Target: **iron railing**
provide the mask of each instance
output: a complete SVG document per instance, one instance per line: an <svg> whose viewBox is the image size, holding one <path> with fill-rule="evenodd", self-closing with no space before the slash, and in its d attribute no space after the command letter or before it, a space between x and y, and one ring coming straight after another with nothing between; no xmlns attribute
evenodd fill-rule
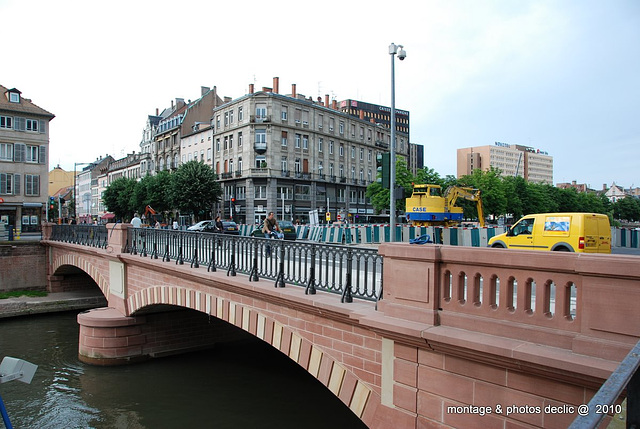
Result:
<svg viewBox="0 0 640 429"><path fill-rule="evenodd" d="M81 225L53 225L51 239L50 240L101 248L106 248L108 245L108 234L107 227L103 225L79 224Z"/></svg>
<svg viewBox="0 0 640 429"><path fill-rule="evenodd" d="M249 281L257 281L261 278L273 280L275 287L283 287L287 284L305 287L305 294L315 294L317 289L341 295L341 302L352 302L354 297L372 301L378 301L382 295L382 280L383 258L375 249L297 241L273 240L263 238L149 228L130 228L127 232L126 251L132 254L178 264L188 263L193 269L205 265L208 271L226 270L227 275L234 276L238 273L249 275ZM108 228L103 225L53 225L51 240L103 248L108 246Z"/></svg>
<svg viewBox="0 0 640 429"><path fill-rule="evenodd" d="M189 263L192 268L206 266L209 271L226 270L228 275L235 276L237 272L248 275L250 281L256 281L262 278L274 280L274 287L283 287L287 284L304 286L306 294L315 294L317 289L341 295L341 302L352 302L353 297L374 301L378 300L382 293L382 256L374 249L358 248L298 241L272 240L264 238L146 228L129 228L127 238L127 252L168 262L173 261L177 264Z"/></svg>
<svg viewBox="0 0 640 429"><path fill-rule="evenodd" d="M626 428L640 428L640 374L637 370L640 366L640 340L602 386L587 405L581 405L577 407L578 416L569 427L569 429L596 429L607 414L620 414L623 410L622 406L617 402L622 392L626 389L627 404L626 409Z"/></svg>

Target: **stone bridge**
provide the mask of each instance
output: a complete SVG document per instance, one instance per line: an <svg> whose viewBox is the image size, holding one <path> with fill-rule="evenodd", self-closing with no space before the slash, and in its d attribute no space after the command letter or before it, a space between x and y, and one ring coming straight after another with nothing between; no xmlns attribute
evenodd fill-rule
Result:
<svg viewBox="0 0 640 429"><path fill-rule="evenodd" d="M211 346L229 334L229 329L241 329L272 345L317 378L370 428L484 427L488 428L565 427L577 416L577 405L586 404L640 337L640 265L636 256L547 253L434 245L382 244L378 250L384 257L384 295L378 303L356 299L351 303L341 303L339 295L323 292L307 296L303 287L275 288L272 281L250 282L248 278L154 259L126 253L127 225L115 225L105 249L50 240L50 225L44 229L49 287L53 292L72 289L90 276L108 300L108 307L80 314L80 358L85 362L107 365L123 363Z"/></svg>

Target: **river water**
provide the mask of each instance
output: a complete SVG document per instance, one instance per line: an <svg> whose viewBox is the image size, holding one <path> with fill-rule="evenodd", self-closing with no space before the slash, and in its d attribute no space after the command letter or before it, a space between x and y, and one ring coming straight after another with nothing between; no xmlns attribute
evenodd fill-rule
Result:
<svg viewBox="0 0 640 429"><path fill-rule="evenodd" d="M283 354L258 339L248 339L221 345L206 351L161 358L127 366L105 367L86 365L77 359L79 327L76 321L77 312L0 319L0 357L9 356L24 359L39 366L31 384L14 381L0 385L0 392L14 428L129 428L133 429L180 428L365 428L361 421L323 385Z"/></svg>

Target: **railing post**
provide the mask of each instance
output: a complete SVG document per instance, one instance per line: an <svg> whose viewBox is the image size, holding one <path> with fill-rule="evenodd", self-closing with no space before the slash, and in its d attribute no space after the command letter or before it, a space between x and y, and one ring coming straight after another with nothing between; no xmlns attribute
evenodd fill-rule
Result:
<svg viewBox="0 0 640 429"><path fill-rule="evenodd" d="M178 254L176 262L176 265L182 265L184 264L183 253L183 232L179 233L179 241Z"/></svg>
<svg viewBox="0 0 640 429"><path fill-rule="evenodd" d="M171 238L175 235L171 234L167 236L167 238L165 246L165 250L162 261L165 262L165 261L168 262L170 261L170 242Z"/></svg>
<svg viewBox="0 0 640 429"><path fill-rule="evenodd" d="M310 275L305 292L305 294L309 294L313 295L316 294L315 281L315 275L316 253L316 246L314 243L311 247Z"/></svg>
<svg viewBox="0 0 640 429"><path fill-rule="evenodd" d="M253 262L251 270L249 274L249 281L259 281L258 274L257 276L258 268L258 241L254 236L253 243Z"/></svg>
<svg viewBox="0 0 640 429"><path fill-rule="evenodd" d="M209 272L216 272L216 264L215 260L216 256L216 251L217 237L215 234L213 237L213 244L211 252L211 256L209 264L207 270Z"/></svg>
<svg viewBox="0 0 640 429"><path fill-rule="evenodd" d="M198 234L195 238L195 243L193 256L192 261L190 267L193 268L199 268L198 257L198 248L200 235Z"/></svg>
<svg viewBox="0 0 640 429"><path fill-rule="evenodd" d="M133 255L137 255L137 240L138 242L136 229L130 227L128 228L127 229L127 239L131 238L132 243L131 244L132 253Z"/></svg>
<svg viewBox="0 0 640 429"><path fill-rule="evenodd" d="M147 232L143 230L140 230L140 235L142 238L142 249L141 256L147 257L147 252L146 248L147 244Z"/></svg>
<svg viewBox="0 0 640 429"><path fill-rule="evenodd" d="M231 275L232 276L236 276L235 261L235 242L232 238L227 242L230 244L231 248L230 264L227 272L227 276Z"/></svg>
<svg viewBox="0 0 640 429"><path fill-rule="evenodd" d="M284 240L279 240L281 241L280 250L280 259L278 272L275 283L274 287L285 287L284 278ZM277 247L274 245L272 250L276 251L277 253Z"/></svg>
<svg viewBox="0 0 640 429"><path fill-rule="evenodd" d="M626 428L640 428L640 372L636 369L627 386L627 417Z"/></svg>
<svg viewBox="0 0 640 429"><path fill-rule="evenodd" d="M352 249L348 247L347 252L347 265L345 279L346 277L346 283L341 299L341 303L352 303L353 301L352 293L351 289L352 277Z"/></svg>

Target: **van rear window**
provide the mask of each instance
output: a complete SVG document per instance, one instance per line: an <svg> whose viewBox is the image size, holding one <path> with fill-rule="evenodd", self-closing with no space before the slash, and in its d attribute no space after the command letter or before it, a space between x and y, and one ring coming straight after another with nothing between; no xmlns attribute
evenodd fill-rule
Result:
<svg viewBox="0 0 640 429"><path fill-rule="evenodd" d="M561 232L569 232L571 220L569 216L557 216L555 217L545 217L544 230L546 232L556 231Z"/></svg>

